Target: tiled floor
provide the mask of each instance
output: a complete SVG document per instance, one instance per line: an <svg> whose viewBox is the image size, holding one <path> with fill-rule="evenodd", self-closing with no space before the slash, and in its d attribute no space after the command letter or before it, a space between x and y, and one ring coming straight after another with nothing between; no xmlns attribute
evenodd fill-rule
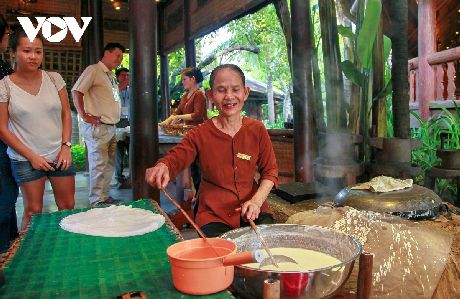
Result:
<svg viewBox="0 0 460 299"><path fill-rule="evenodd" d="M75 181L76 186L75 195L75 208L77 209L89 207L88 197L89 179L88 174L84 172L78 172ZM54 197L50 183L47 181L45 189L43 213L50 213L58 210L54 200ZM113 198L128 202L132 200L132 189L117 189L115 179L113 179L110 189L110 194ZM175 211L175 208L162 193L160 196L160 205L167 214ZM24 208L22 195L20 194L17 201L16 209L18 220L18 226L20 226ZM181 231L185 239L189 239L199 237L193 229L183 229ZM168 190L173 197L175 196L175 192L174 188L168 188Z"/></svg>

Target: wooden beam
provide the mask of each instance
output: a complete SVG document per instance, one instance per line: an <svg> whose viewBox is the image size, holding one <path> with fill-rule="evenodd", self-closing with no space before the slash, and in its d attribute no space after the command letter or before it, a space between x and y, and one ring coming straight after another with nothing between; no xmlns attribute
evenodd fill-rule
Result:
<svg viewBox="0 0 460 299"><path fill-rule="evenodd" d="M187 0L190 2L192 23L190 37L196 39L216 30L229 22L233 20L254 12L271 2L271 0L229 0L225 1L219 0ZM160 50L161 53L169 53L180 47L184 44L184 25L183 12L184 0L171 0L165 4L165 19L164 23L165 35L165 41Z"/></svg>
<svg viewBox="0 0 460 299"><path fill-rule="evenodd" d="M427 60L430 65L434 65L455 61L460 59L460 47L455 47L457 48L454 48L438 52L435 52L427 56Z"/></svg>
<svg viewBox="0 0 460 299"><path fill-rule="evenodd" d="M436 51L435 34L436 29L434 5L436 1L432 0L419 0L418 9L418 57L419 69L418 73L416 91L416 98L419 103L421 119L427 120L429 116L429 101L435 99L435 75L432 68L429 64L427 58L428 56Z"/></svg>
<svg viewBox="0 0 460 299"><path fill-rule="evenodd" d="M184 43L185 51L186 67L196 67L196 53L195 40L191 36L192 28L192 24L191 5L190 0L183 0L183 11L184 15L183 19L184 29Z"/></svg>
<svg viewBox="0 0 460 299"><path fill-rule="evenodd" d="M460 47L456 47L451 49L445 50L439 52L435 52L427 56L427 60L428 62L431 66L449 62L455 61L460 59ZM419 61L417 56L416 58L410 59L408 62L409 66L409 70L413 70L418 68Z"/></svg>

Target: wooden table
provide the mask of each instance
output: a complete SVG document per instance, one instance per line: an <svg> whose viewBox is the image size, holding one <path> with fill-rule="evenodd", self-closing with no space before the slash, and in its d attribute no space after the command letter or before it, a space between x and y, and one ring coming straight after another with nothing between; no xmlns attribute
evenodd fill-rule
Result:
<svg viewBox="0 0 460 299"><path fill-rule="evenodd" d="M69 297L75 297L114 298L118 295L141 290L150 298L196 298L177 291L173 286L166 253L166 248L178 241L182 240L182 236L166 215L159 207L156 202L147 200L141 200L131 203L134 207L147 209L164 215L167 224L152 233L124 238L104 238L70 233L63 230L59 227L60 220L67 215L75 213L82 210L62 211L46 214L38 214L32 219L30 228L21 233L21 237L10 250L0 265L0 269L4 268L7 283L0 290L0 297L26 298L50 298L50 294L54 294L56 298ZM216 294L210 295L204 298L235 298L227 291L223 291ZM21 271L25 268L31 269L28 271Z"/></svg>

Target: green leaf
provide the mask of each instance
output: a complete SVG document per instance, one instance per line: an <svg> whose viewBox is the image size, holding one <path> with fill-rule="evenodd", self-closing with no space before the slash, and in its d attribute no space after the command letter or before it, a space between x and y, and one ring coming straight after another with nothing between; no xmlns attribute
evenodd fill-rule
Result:
<svg viewBox="0 0 460 299"><path fill-rule="evenodd" d="M364 18L357 40L357 53L363 67L367 69L370 69L372 65L372 51L378 29L381 11L381 0L368 0Z"/></svg>
<svg viewBox="0 0 460 299"><path fill-rule="evenodd" d="M343 72L348 79L354 83L362 87L362 86L364 82L364 76L349 59L341 62L341 67Z"/></svg>
<svg viewBox="0 0 460 299"><path fill-rule="evenodd" d="M384 46L384 60L387 61L389 57L392 45L391 40L390 38L385 35L383 36Z"/></svg>
<svg viewBox="0 0 460 299"><path fill-rule="evenodd" d="M347 27L342 25L337 25L338 33L344 37L351 38L349 39L353 39L355 38L355 34L353 32L351 27Z"/></svg>

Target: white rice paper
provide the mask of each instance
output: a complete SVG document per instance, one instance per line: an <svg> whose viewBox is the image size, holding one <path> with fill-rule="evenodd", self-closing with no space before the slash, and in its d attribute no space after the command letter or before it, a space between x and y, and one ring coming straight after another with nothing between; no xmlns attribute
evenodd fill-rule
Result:
<svg viewBox="0 0 460 299"><path fill-rule="evenodd" d="M165 222L165 218L161 215L155 214L151 211L124 205L117 206L113 205L105 208L96 208L83 212L70 215L61 220L60 224L61 228L67 231L86 235L108 237L126 237L146 234L154 231L161 227Z"/></svg>

